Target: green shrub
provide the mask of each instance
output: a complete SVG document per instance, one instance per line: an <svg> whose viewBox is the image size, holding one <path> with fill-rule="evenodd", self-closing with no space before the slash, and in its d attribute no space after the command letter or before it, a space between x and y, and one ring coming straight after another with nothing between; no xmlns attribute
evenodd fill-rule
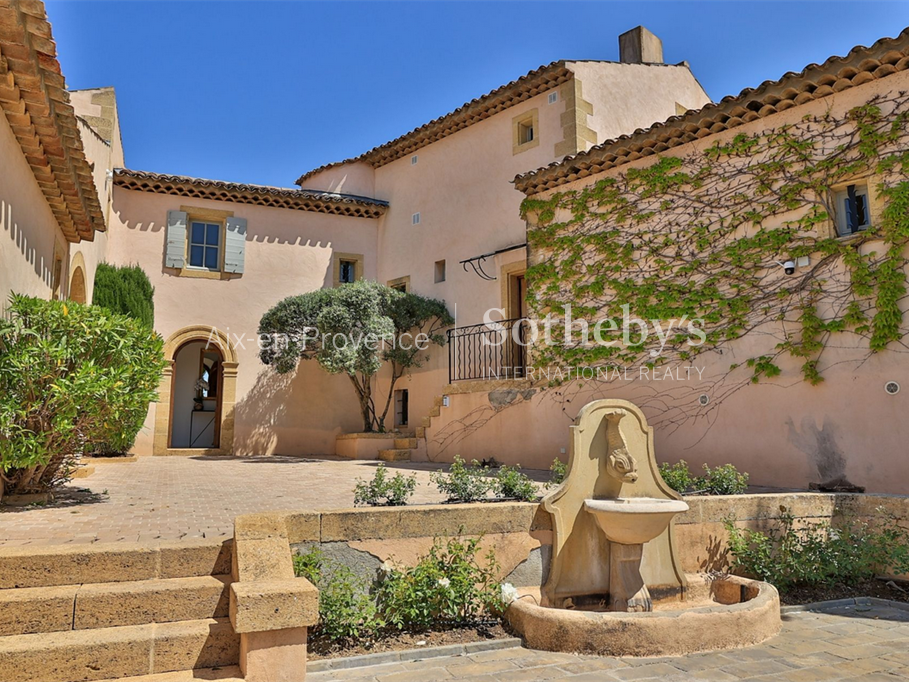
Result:
<svg viewBox="0 0 909 682"><path fill-rule="evenodd" d="M332 641L374 640L385 625L377 613L375 602L369 591L369 585L345 565L325 557L321 550L314 548L304 553L294 556L295 574L308 580L319 589L319 606L320 622L314 629L314 634L323 634Z"/></svg>
<svg viewBox="0 0 909 682"><path fill-rule="evenodd" d="M696 486L699 490L703 490L709 494L718 495L731 495L744 493L747 489L749 477L747 473L740 473L732 464L720 465L711 470L708 464L703 464L705 475L697 480Z"/></svg>
<svg viewBox="0 0 909 682"><path fill-rule="evenodd" d="M441 625L448 626L465 625L475 622L482 617L498 614L503 608L500 583L494 579L499 569L491 549L482 565L478 559L480 539L450 538L444 545L437 539L429 552L412 568L389 568L375 590L379 610L388 626L397 630L420 631Z"/></svg>
<svg viewBox="0 0 909 682"><path fill-rule="evenodd" d="M516 465L515 467L501 466L497 472L492 484L495 493L500 497L506 499L515 499L525 501L530 501L536 499L538 495L536 486L530 478L520 472L520 466Z"/></svg>
<svg viewBox="0 0 909 682"><path fill-rule="evenodd" d="M659 464L659 472L666 484L674 490L680 493L685 493L691 490L697 480L691 473L686 461L681 459L677 464L673 465L664 462Z"/></svg>
<svg viewBox="0 0 909 682"><path fill-rule="evenodd" d="M822 585L853 584L868 579L885 570L898 574L909 572L909 531L900 527L895 519L880 510L871 523L850 517L832 527L829 523L804 523L796 527L794 516L784 507L780 507L781 515L778 526L766 532L737 528L734 518L726 521L733 571L764 580L783 590L798 585Z"/></svg>
<svg viewBox="0 0 909 682"><path fill-rule="evenodd" d="M383 464L379 464L376 468L374 478L370 481L357 480L354 491L354 505L381 506L401 506L406 504L408 499L414 494L416 483L416 475L406 477L399 472L391 479L387 479L387 469Z"/></svg>
<svg viewBox="0 0 909 682"><path fill-rule="evenodd" d="M93 306L12 295L9 320L0 321L0 467L10 492L23 493L45 491L69 478L76 458L87 443L110 442L118 438L131 441L143 424L149 403L155 399L164 363L161 337L136 320Z"/></svg>
<svg viewBox="0 0 909 682"><path fill-rule="evenodd" d="M567 464L556 458L553 462L550 468L551 476L549 481L546 486L548 488L563 483L567 475Z"/></svg>
<svg viewBox="0 0 909 682"><path fill-rule="evenodd" d="M431 475L431 481L435 483L439 491L447 497L448 501L457 502L471 502L484 499L492 487L492 483L486 474L486 469L482 468L477 460L473 460L470 466L466 466L464 461L460 456L456 455L448 473L436 472Z"/></svg>
<svg viewBox="0 0 909 682"><path fill-rule="evenodd" d="M150 327L154 326L154 290L146 273L137 265L119 267L100 262L95 273L93 296L93 303L112 312L128 316Z"/></svg>

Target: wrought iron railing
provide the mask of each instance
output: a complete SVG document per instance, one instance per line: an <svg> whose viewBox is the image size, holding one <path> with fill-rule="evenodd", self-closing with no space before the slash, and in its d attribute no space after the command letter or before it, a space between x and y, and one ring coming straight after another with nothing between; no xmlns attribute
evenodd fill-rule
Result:
<svg viewBox="0 0 909 682"><path fill-rule="evenodd" d="M528 319L518 318L464 327L458 327L448 330L449 364L449 381L522 378L526 376L527 349L526 341L529 337L527 330Z"/></svg>

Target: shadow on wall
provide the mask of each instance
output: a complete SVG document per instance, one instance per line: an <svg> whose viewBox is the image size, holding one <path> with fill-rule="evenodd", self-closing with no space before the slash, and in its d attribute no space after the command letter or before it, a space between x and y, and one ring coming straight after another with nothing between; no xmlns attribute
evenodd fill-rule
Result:
<svg viewBox="0 0 909 682"><path fill-rule="evenodd" d="M355 394L346 375L329 375L314 362L303 361L293 373L282 375L269 368L264 368L257 377L254 385L236 405L234 453L240 456L271 455L275 454L298 456L335 454L335 438L342 433L360 431L362 425Z"/></svg>
<svg viewBox="0 0 909 682"><path fill-rule="evenodd" d="M235 407L235 430L239 424L252 424L250 431L245 428L235 434L234 453L241 456L274 454L279 451L279 440L276 429L287 419L287 407L293 392L293 382L298 372L280 374L266 367L258 376L253 387Z"/></svg>
<svg viewBox="0 0 909 682"><path fill-rule="evenodd" d="M51 287L51 264L46 262L44 258L39 258L35 247L31 245L25 230L13 219L13 206L3 199L0 203L0 223L7 234L27 263L32 266L35 273L47 287ZM4 309L6 305L6 300L11 292L3 290L0 294L0 309Z"/></svg>
<svg viewBox="0 0 909 682"><path fill-rule="evenodd" d="M275 243L333 250L333 244L329 241L324 242L299 236L303 225L305 212L301 211L301 225L287 225L278 229L268 221L257 220L248 222L247 241L275 244ZM166 229L166 214L167 208L178 209L181 205L192 204L193 198L187 197L173 196L173 205L162 208L162 215L156 220L143 221L129 219L126 215L127 211L122 208L115 208L114 210L122 225L128 229L162 234L162 250L164 246L164 233ZM237 208L236 212L239 217L245 217L241 208ZM253 206L258 210L262 208L258 206Z"/></svg>
<svg viewBox="0 0 909 682"><path fill-rule="evenodd" d="M847 458L837 440L836 425L825 417L822 426L818 428L813 417L807 416L801 420L801 431L797 429L791 417L787 419L788 439L792 444L807 456L809 467L817 471L820 484L825 487L840 486L853 486L846 477Z"/></svg>

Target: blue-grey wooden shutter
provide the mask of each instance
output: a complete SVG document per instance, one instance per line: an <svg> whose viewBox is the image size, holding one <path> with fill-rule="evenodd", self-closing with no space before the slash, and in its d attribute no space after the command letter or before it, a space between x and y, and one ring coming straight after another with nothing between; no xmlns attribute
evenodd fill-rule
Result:
<svg viewBox="0 0 909 682"><path fill-rule="evenodd" d="M187 236L187 213L182 211L174 210L170 210L167 214L167 221L166 244L165 263L166 267L183 268L185 264L185 259Z"/></svg>
<svg viewBox="0 0 909 682"><path fill-rule="evenodd" d="M228 217L226 225L225 250L224 261L224 271L228 273L244 273L245 250L245 246L247 227L247 222L246 218Z"/></svg>

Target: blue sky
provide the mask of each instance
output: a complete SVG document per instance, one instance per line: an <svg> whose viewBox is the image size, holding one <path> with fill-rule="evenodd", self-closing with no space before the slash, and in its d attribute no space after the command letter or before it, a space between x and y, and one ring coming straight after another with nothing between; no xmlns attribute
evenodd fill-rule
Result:
<svg viewBox="0 0 909 682"><path fill-rule="evenodd" d="M114 85L117 91L127 164L130 168L244 182L290 186L301 173L319 165L358 154L422 124L529 71L557 59L618 59L617 34L642 23L663 39L666 62L689 61L696 76L714 100L865 43L896 34L909 25L909 2L582 2L369 2L91 2L52 0L47 5L68 86L73 89Z"/></svg>

